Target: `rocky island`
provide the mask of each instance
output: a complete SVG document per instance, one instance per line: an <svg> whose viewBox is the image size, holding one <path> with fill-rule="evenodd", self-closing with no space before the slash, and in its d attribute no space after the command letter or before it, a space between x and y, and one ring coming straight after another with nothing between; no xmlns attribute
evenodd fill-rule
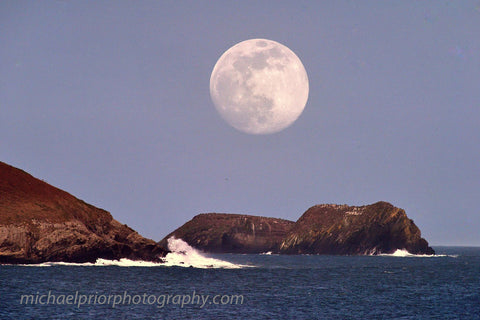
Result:
<svg viewBox="0 0 480 320"><path fill-rule="evenodd" d="M419 229L412 220L408 218L404 210L396 207L386 202L378 202L372 205L356 206L326 204L313 206L309 209L295 222L280 219L234 214L221 214L211 213L198 215L163 239L160 243L165 248L167 239L172 236L183 239L191 246L206 252L219 253L257 253L270 251L274 253L287 254L314 254L359 255L392 253L399 249L404 249L413 254L434 254L434 251L422 237Z"/></svg>
<svg viewBox="0 0 480 320"><path fill-rule="evenodd" d="M282 219L240 214L212 213L199 214L157 243L140 235L136 231L114 219L110 213L79 200L72 195L7 164L0 162L0 264L24 264L59 261L68 262L94 262L99 258L115 260L123 258L160 262L168 252L167 241L170 237L181 238L194 248L213 253L257 253L270 252L284 254L322 254L355 255L392 253L399 249L404 249L413 254L434 254L434 251L422 237L419 229L403 210L385 202L362 206L324 204L311 207L295 222Z"/></svg>
<svg viewBox="0 0 480 320"><path fill-rule="evenodd" d="M67 193L40 180L21 170L0 162L0 264L26 264L57 261L70 262L94 262L99 258L118 260L122 258L127 258L132 260L161 261L161 257L165 256L167 251L160 246L154 241L143 237L129 227L116 221L109 212L95 207L84 202Z"/></svg>
<svg viewBox="0 0 480 320"><path fill-rule="evenodd" d="M349 255L391 253L399 249L404 249L413 254L434 254L434 251L422 237L419 229L412 220L408 218L404 210L396 207L386 202L378 202L372 205L360 206L355 206L328 204L318 205L309 208L298 220L285 236L280 245L279 253L296 254L334 254Z"/></svg>
<svg viewBox="0 0 480 320"><path fill-rule="evenodd" d="M207 213L205 214L199 214L179 228L165 237L159 244L167 249L167 240L172 236L183 240L193 247L198 248L207 252L218 253L261 253L271 251L278 251L278 247L286 234L293 226L295 222L281 219L248 215L234 214Z"/></svg>

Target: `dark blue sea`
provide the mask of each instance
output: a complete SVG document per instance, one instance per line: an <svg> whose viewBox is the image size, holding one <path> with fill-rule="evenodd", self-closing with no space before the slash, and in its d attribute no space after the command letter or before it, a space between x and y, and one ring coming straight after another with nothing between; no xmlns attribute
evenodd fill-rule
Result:
<svg viewBox="0 0 480 320"><path fill-rule="evenodd" d="M0 265L0 319L253 319L480 319L480 247L436 247L437 256L427 257L402 254L383 256L326 256L304 255L299 256L259 255L205 255L192 250L169 257L168 263L161 265L125 261L117 262L100 261L95 265L44 264L36 266Z"/></svg>

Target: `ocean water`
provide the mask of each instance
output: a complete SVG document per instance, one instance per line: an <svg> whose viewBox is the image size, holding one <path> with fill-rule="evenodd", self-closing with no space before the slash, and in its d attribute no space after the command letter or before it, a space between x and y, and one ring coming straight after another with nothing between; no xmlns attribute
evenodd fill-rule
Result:
<svg viewBox="0 0 480 320"><path fill-rule="evenodd" d="M167 256L165 265L145 262L99 260L96 264L45 264L33 266L0 265L0 319L254 319L480 319L480 248L456 247L435 247L437 257L415 256L399 251L395 255L375 256L318 256L314 255L284 256L267 254L255 255L207 255L194 250L180 240L170 243L175 251Z"/></svg>

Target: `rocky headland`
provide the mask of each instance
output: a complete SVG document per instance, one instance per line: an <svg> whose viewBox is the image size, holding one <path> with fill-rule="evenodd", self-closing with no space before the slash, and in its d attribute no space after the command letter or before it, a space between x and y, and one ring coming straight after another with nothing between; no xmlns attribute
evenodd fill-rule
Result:
<svg viewBox="0 0 480 320"><path fill-rule="evenodd" d="M419 229L412 220L408 218L404 210L396 207L386 202L378 202L372 205L360 206L355 206L328 204L318 205L309 208L298 220L285 236L280 245L279 253L296 254L335 254L348 255L392 253L399 249L404 249L413 254L434 254L434 251L422 237Z"/></svg>
<svg viewBox="0 0 480 320"><path fill-rule="evenodd" d="M68 262L95 262L98 258L111 259L115 260L125 258L133 260L158 261L168 252L154 241L143 237L126 225L120 223L108 212L90 205L66 192L52 186L45 182L40 180L21 170L0 162L0 264L24 264L59 261Z"/></svg>
<svg viewBox="0 0 480 320"><path fill-rule="evenodd" d="M317 205L310 208L295 222L280 219L234 214L221 214L211 213L198 215L170 234L159 243L165 247L167 239L172 236L183 239L191 246L206 252L219 253L257 253L270 251L274 253L287 254L319 254L348 255L385 254L392 253L399 249L404 249L413 254L434 254L434 251L422 237L419 229L412 220L408 218L404 210L396 207L386 202L378 202L372 205L360 206L355 206L328 204Z"/></svg>
<svg viewBox="0 0 480 320"><path fill-rule="evenodd" d="M115 220L109 212L95 207L21 170L0 162L0 264L23 264L60 261L67 262L94 262L99 258L115 260L123 258L160 262L168 252L167 240L172 236L183 240L193 247L211 253L257 253L270 252L284 254L321 254L354 255L392 253L399 249L404 249L413 254L434 254L434 251L422 237L419 229L403 210L385 202L362 206L324 204L311 207L295 222L282 219L240 214L212 213L199 214L158 242L144 238L131 228Z"/></svg>
<svg viewBox="0 0 480 320"><path fill-rule="evenodd" d="M271 251L278 251L278 247L285 235L293 226L295 222L281 219L239 214L206 213L204 214L199 214L179 228L165 237L159 244L167 249L167 239L174 237L186 241L189 245L207 252L218 253L261 253Z"/></svg>

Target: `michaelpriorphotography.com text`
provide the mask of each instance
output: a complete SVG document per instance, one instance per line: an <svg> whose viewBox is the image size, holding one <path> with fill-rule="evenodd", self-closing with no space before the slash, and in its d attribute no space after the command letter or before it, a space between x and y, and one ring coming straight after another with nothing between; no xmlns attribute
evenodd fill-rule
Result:
<svg viewBox="0 0 480 320"><path fill-rule="evenodd" d="M209 305L244 305L244 296L233 294L218 294L210 295L198 294L195 290L187 294L165 294L143 293L129 293L127 290L120 294L113 294L101 293L87 294L77 291L68 294L60 293L55 293L51 291L45 292L37 292L33 294L22 294L19 299L19 303L23 305L73 305L80 309L82 306L103 305L111 306L113 308L124 305L155 305L160 308L171 305L183 308L187 306L195 306L203 308Z"/></svg>

